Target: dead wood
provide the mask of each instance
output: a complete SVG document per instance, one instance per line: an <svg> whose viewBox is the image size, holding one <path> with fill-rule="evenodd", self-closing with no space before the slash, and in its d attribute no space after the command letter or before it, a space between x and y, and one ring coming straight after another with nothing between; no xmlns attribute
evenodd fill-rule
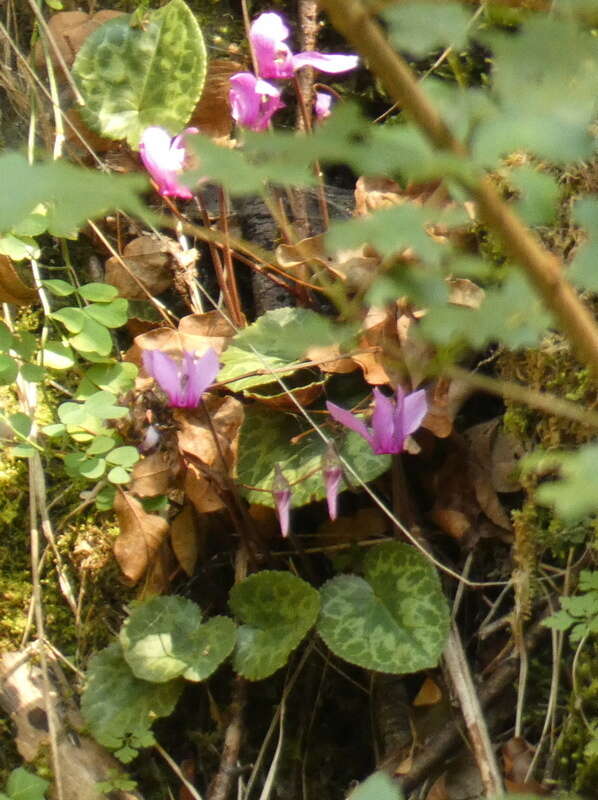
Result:
<svg viewBox="0 0 598 800"><path fill-rule="evenodd" d="M49 746L49 730L47 712L50 703L56 724L56 746L62 782L62 795L65 800L100 800L106 796L95 787L99 781L108 781L116 775L123 774L122 765L104 748L89 737L81 734L84 724L82 717L72 698L72 693L59 666L53 662L51 668L53 688L48 699L44 697L41 669L32 662L30 652L8 652L0 656L0 706L13 722L15 729L15 741L20 754L26 762L31 762L43 755ZM116 790L110 793L111 800L142 800L138 793Z"/></svg>

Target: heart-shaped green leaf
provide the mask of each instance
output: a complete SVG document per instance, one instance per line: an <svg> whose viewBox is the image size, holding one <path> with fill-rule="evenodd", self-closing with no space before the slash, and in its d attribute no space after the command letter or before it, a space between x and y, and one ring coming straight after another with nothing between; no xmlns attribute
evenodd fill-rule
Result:
<svg viewBox="0 0 598 800"><path fill-rule="evenodd" d="M436 569L423 555L409 545L397 542L388 542L371 549L365 560L365 579L352 575L341 575L327 582L320 591L322 607L317 627L318 632L331 650L345 660L368 669L397 674L410 673L436 666L445 644L449 626L449 612Z"/></svg>
<svg viewBox="0 0 598 800"><path fill-rule="evenodd" d="M232 620L221 616L213 618L203 624L201 610L196 604L185 598L170 596L155 598L135 606L120 632L120 639L126 660L134 674L140 679L163 683L181 675L189 680L198 681L206 679L232 651L236 637L236 626Z"/></svg>
<svg viewBox="0 0 598 800"><path fill-rule="evenodd" d="M265 570L252 575L232 588L229 598L230 607L243 623L238 630L237 644L234 655L234 666L237 672L251 680L258 680L268 677L285 664L290 654L298 645L315 622L319 608L319 594L313 587L291 573Z"/></svg>
<svg viewBox="0 0 598 800"><path fill-rule="evenodd" d="M140 24L132 25L130 16L121 16L108 21L89 36L77 54L73 72L86 103L80 110L85 122L101 135L114 139L126 139L132 147L137 147L144 129L149 126L162 126L174 134L180 132L190 116L202 92L206 69L206 53L202 34L196 19L183 0L173 0L158 10L148 12Z"/></svg>
<svg viewBox="0 0 598 800"><path fill-rule="evenodd" d="M170 714L174 707L184 685L183 681L173 681L159 685L135 678L124 658L120 644L113 643L93 657L89 663L86 687L82 697L81 710L93 736L102 745L113 748L121 746L128 737L146 738L150 726L156 718Z"/></svg>

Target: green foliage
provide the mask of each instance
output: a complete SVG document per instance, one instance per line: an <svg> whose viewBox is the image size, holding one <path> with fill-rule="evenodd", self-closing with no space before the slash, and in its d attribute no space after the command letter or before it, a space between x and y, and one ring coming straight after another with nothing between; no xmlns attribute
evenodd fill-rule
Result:
<svg viewBox="0 0 598 800"><path fill-rule="evenodd" d="M542 504L553 506L560 517L567 522L574 522L598 510L598 444L586 444L571 452L553 452L547 453L537 452L527 457L522 466L529 471L533 470L542 473L558 471L559 478L544 482L536 489L535 496L537 501Z"/></svg>
<svg viewBox="0 0 598 800"><path fill-rule="evenodd" d="M486 290L485 297L479 309L474 309L453 305L439 306L434 308L434 313L429 315L422 321L421 332L424 337L438 344L447 344L466 342L477 349L481 349L491 342L499 341L512 349L537 345L551 323L551 318L544 308L541 301L531 288L522 273L513 271L507 275L501 286Z"/></svg>
<svg viewBox="0 0 598 800"><path fill-rule="evenodd" d="M150 728L155 719L171 713L185 684L178 680L157 684L135 678L125 659L119 643L113 643L95 655L90 661L87 673L87 684L82 696L81 710L92 735L101 744L116 751L117 757L126 762L135 757L138 748L153 744L154 738Z"/></svg>
<svg viewBox="0 0 598 800"><path fill-rule="evenodd" d="M49 782L21 767L11 771L6 786L6 793L0 793L0 800L44 800L46 791L49 786Z"/></svg>
<svg viewBox="0 0 598 800"><path fill-rule="evenodd" d="M395 782L394 782L387 773L380 771L372 774L350 793L348 800L402 800L403 796L401 791Z"/></svg>
<svg viewBox="0 0 598 800"><path fill-rule="evenodd" d="M367 554L364 564L365 578L352 575L340 575L327 582L321 590L322 606L317 628L319 634L334 653L348 661L368 669L397 674L409 673L436 666L443 650L449 627L449 611L436 570L426 558L412 547L399 542L387 542L372 548Z"/></svg>
<svg viewBox="0 0 598 800"><path fill-rule="evenodd" d="M316 620L320 605L319 593L298 577L287 572L261 571L236 584L230 592L229 602L232 610L241 621L233 661L236 672L251 680L258 680L268 677L285 664L290 654L299 644Z"/></svg>
<svg viewBox="0 0 598 800"><path fill-rule="evenodd" d="M573 596L560 598L561 609L545 620L543 624L553 629L561 631L569 631L571 642L576 643L588 635L598 633L598 572L585 570L580 573L578 588L579 594Z"/></svg>
<svg viewBox="0 0 598 800"><path fill-rule="evenodd" d="M162 126L174 134L179 132L188 120L202 92L206 70L206 52L202 34L197 21L183 0L171 0L166 6L146 13L140 25L131 17L123 16L109 20L87 38L77 55L73 72L86 103L81 110L84 120L101 135L114 139L126 139L131 146L137 147L144 129L150 126Z"/></svg>
<svg viewBox="0 0 598 800"><path fill-rule="evenodd" d="M139 198L139 194L148 188L147 178L140 175L119 176L104 174L60 161L54 161L30 165L22 155L15 153L0 154L0 171L3 177L3 192L0 198L0 233L7 234L26 219L39 204L44 204L46 211L45 230L57 237L72 237L88 219L93 219L113 209L119 209L142 219L151 220L150 214Z"/></svg>
<svg viewBox="0 0 598 800"><path fill-rule="evenodd" d="M327 445L317 433L309 428L303 418L289 414L273 413L261 405L247 408L240 436L237 476L242 486L242 492L249 502L274 507L275 503L271 492L274 478L274 464L278 462L285 476L292 486L292 505L297 507L324 498L326 494L321 465ZM338 451L358 473L365 482L370 482L390 468L390 457L374 455L368 443L356 433L348 431L337 444Z"/></svg>
<svg viewBox="0 0 598 800"><path fill-rule="evenodd" d="M354 328L337 326L329 319L308 309L296 308L282 308L266 312L255 322L237 333L221 357L223 366L219 374L219 382L231 382L232 391L239 391L274 382L276 377L283 378L297 371L297 365L308 358L307 351L313 347L324 347L335 344L342 344L353 335Z"/></svg>
<svg viewBox="0 0 598 800"><path fill-rule="evenodd" d="M391 39L397 48L406 50L415 56L423 57L435 50L449 46L459 50L465 43L470 16L461 4L448 2L440 4L436 2L418 2L402 3L391 7L384 12L384 16L389 24Z"/></svg>
<svg viewBox="0 0 598 800"><path fill-rule="evenodd" d="M141 680L164 683L180 676L193 681L205 680L232 651L236 641L236 628L232 620L223 616L213 618L202 624L202 615L198 605L179 596L154 597L146 602L134 606L120 633L120 640L125 658L135 676Z"/></svg>
<svg viewBox="0 0 598 800"><path fill-rule="evenodd" d="M583 227L587 235L587 241L583 242L577 251L568 272L569 279L579 288L594 291L598 290L598 195L589 195L576 200L573 210L573 221Z"/></svg>
<svg viewBox="0 0 598 800"><path fill-rule="evenodd" d="M493 50L493 78L491 95L496 103L495 114L482 122L476 130L472 142L474 156L478 162L487 166L494 166L499 157L517 150L527 150L556 163L564 163L589 157L593 150L593 140L588 128L594 117L595 90L593 84L598 62L598 43L593 35L572 19L561 19L538 14L528 17L516 34L492 32L483 37Z"/></svg>

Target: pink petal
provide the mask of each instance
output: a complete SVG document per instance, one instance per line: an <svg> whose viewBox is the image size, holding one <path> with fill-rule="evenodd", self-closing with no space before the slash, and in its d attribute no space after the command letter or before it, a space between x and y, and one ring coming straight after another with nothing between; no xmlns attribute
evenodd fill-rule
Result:
<svg viewBox="0 0 598 800"><path fill-rule="evenodd" d="M290 32L280 16L273 12L266 12L257 17L251 25L249 37L257 63L259 75L265 78L276 79L291 78L293 74L292 54L286 42Z"/></svg>
<svg viewBox="0 0 598 800"><path fill-rule="evenodd" d="M292 57L292 64L294 71L306 66L311 66L318 70L328 73L335 74L344 72L355 68L358 63L358 56L339 54L326 54L313 51L299 53Z"/></svg>
<svg viewBox="0 0 598 800"><path fill-rule="evenodd" d="M282 536L287 538L290 528L290 513L291 491L290 485L284 475L279 465L275 463L274 470L273 493Z"/></svg>
<svg viewBox="0 0 598 800"><path fill-rule="evenodd" d="M363 421L350 412L329 401L326 404L327 409L331 415L337 422L359 434L372 446L373 438L370 432Z"/></svg>
<svg viewBox="0 0 598 800"><path fill-rule="evenodd" d="M407 436L416 431L420 426L428 410L428 404L425 390L424 389L411 393L405 397L402 405L402 422L404 435Z"/></svg>
<svg viewBox="0 0 598 800"><path fill-rule="evenodd" d="M176 406L178 401L180 390L180 373L178 367L177 362L159 350L143 351L142 359L145 370L155 379L162 389L168 396L171 404Z"/></svg>
<svg viewBox="0 0 598 800"><path fill-rule="evenodd" d="M326 495L329 517L333 521L337 519L338 511L338 495L340 483L342 476L342 470L339 468L326 470L324 474L325 480Z"/></svg>
<svg viewBox="0 0 598 800"><path fill-rule="evenodd" d="M333 97L329 93L317 92L314 107L315 114L320 121L326 119L331 113L331 108Z"/></svg>
<svg viewBox="0 0 598 800"><path fill-rule="evenodd" d="M211 348L208 349L201 358L194 358L189 353L185 353L185 358L189 357L191 360L188 369L188 379L185 388L185 393L187 402L186 407L195 408L198 406L204 393L212 384L219 371L220 367L218 354Z"/></svg>
<svg viewBox="0 0 598 800"><path fill-rule="evenodd" d="M237 73L230 78L231 87L229 95L233 119L240 125L255 131L262 131L267 128L271 118L275 112L285 106L280 99L280 90L265 81L257 78L252 73Z"/></svg>
<svg viewBox="0 0 598 800"><path fill-rule="evenodd" d="M377 387L373 391L375 400L374 411L372 417L373 439L372 449L377 454L387 454L400 452L403 443L402 438L401 431L396 429L396 406L393 400L384 395Z"/></svg>
<svg viewBox="0 0 598 800"><path fill-rule="evenodd" d="M185 150L181 143L181 135L172 140L169 135L164 129L155 126L144 129L140 146L140 155L145 167L158 187L158 192L163 196L173 196L188 199L193 196L192 191L178 182L177 175L183 168L185 156Z"/></svg>

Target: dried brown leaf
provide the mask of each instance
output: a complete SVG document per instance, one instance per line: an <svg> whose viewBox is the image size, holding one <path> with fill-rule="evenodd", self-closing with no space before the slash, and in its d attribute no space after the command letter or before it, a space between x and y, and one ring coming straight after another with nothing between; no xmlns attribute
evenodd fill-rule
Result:
<svg viewBox="0 0 598 800"><path fill-rule="evenodd" d="M230 135L233 124L229 100L230 82L230 77L243 69L243 65L238 62L226 59L214 59L209 62L205 85L200 100L194 110L188 125L197 127L203 134L213 137L226 137Z"/></svg>
<svg viewBox="0 0 598 800"><path fill-rule="evenodd" d="M125 12L107 9L92 15L77 11L66 11L53 14L48 21L48 27L51 35L67 66L71 67L79 50L88 36L99 27L110 19L120 16ZM40 41L35 48L35 62L37 67L43 67L45 63L44 49ZM55 67L59 66L57 58L51 47L50 49L51 56Z"/></svg>
<svg viewBox="0 0 598 800"><path fill-rule="evenodd" d="M217 310L201 314L194 314L183 317L180 321L178 330L165 327L156 328L135 338L134 345L127 354L128 360L140 363L142 350L149 350L158 349L172 357L180 359L184 351L193 352L200 357L210 347L220 354L235 333L234 328L225 321Z"/></svg>
<svg viewBox="0 0 598 800"><path fill-rule="evenodd" d="M413 701L413 706L419 707L422 706L430 706L439 703L443 696L442 691L436 682L431 677L426 677L418 693Z"/></svg>
<svg viewBox="0 0 598 800"><path fill-rule="evenodd" d="M203 548L203 542L196 524L195 516L192 506L186 505L173 520L170 527L170 538L173 551L179 564L189 577L193 575L199 556Z"/></svg>
<svg viewBox="0 0 598 800"><path fill-rule="evenodd" d="M180 465L176 454L168 451L160 451L149 455L135 465L132 474L131 492L141 497L152 497L166 493L173 483L179 471Z"/></svg>
<svg viewBox="0 0 598 800"><path fill-rule="evenodd" d="M26 285L20 277L15 268L12 262L7 256L0 254L0 302L4 302L20 306L32 304L37 298L37 294L36 290Z"/></svg>
<svg viewBox="0 0 598 800"><path fill-rule="evenodd" d="M344 374L352 372L357 369L357 365L352 358L342 355L338 345L331 345L327 346L315 346L308 349L305 355L307 359L316 363L320 370L325 373L340 374Z"/></svg>
<svg viewBox="0 0 598 800"><path fill-rule="evenodd" d="M485 297L485 291L471 280L462 278L448 278L447 282L449 289L449 302L453 304L471 308L475 310L480 308Z"/></svg>
<svg viewBox="0 0 598 800"><path fill-rule="evenodd" d="M168 522L159 516L146 512L140 502L130 492L122 491L117 493L114 506L120 528L120 534L115 541L114 546L115 557L125 577L134 584L138 582L145 573L166 537L168 530Z"/></svg>
<svg viewBox="0 0 598 800"><path fill-rule="evenodd" d="M138 280L152 296L160 294L172 286L173 276L172 252L168 242L162 238L148 235L144 235L129 242L124 249L122 259L112 257L107 260L105 266L105 281L117 288L121 297L133 300L142 300L147 299L147 294L139 284ZM121 262L125 263L126 267Z"/></svg>
<svg viewBox="0 0 598 800"><path fill-rule="evenodd" d="M171 580L177 570L178 565L168 541L164 541L149 565L139 596L141 600L166 593L170 588Z"/></svg>

